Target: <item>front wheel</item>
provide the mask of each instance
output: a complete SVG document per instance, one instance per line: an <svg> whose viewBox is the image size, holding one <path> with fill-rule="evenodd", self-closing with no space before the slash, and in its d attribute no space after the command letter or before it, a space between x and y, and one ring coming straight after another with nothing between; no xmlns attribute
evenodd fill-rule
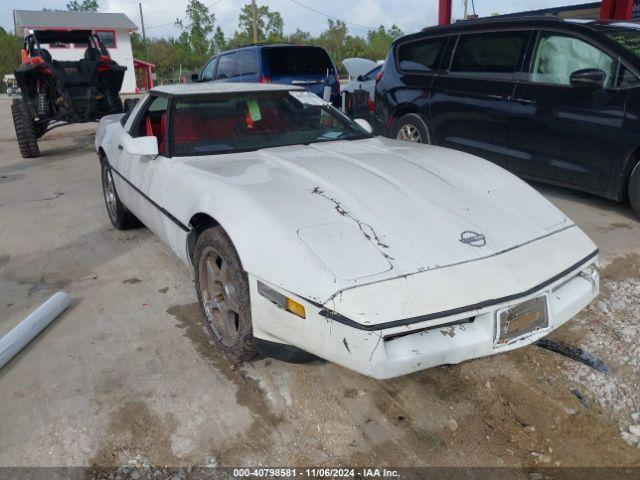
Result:
<svg viewBox="0 0 640 480"><path fill-rule="evenodd" d="M197 238L194 257L196 289L200 307L207 328L215 344L232 359L239 362L250 360L258 354L253 337L248 277L242 266L238 255L230 239L220 226L205 229Z"/></svg>
<svg viewBox="0 0 640 480"><path fill-rule="evenodd" d="M11 111L19 149L22 157L27 158L39 157L40 153L37 140L38 136L35 128L33 119L27 102L23 99L14 99L11 106Z"/></svg>
<svg viewBox="0 0 640 480"><path fill-rule="evenodd" d="M640 161L635 167L632 172L629 179L628 194L630 203L632 208L636 214L640 217Z"/></svg>
<svg viewBox="0 0 640 480"><path fill-rule="evenodd" d="M125 206L120 200L116 191L112 172L106 160L102 162L101 173L103 190L103 194L108 215L111 222L114 227L120 230L124 230L139 227L141 223Z"/></svg>
<svg viewBox="0 0 640 480"><path fill-rule="evenodd" d="M432 142L428 127L420 116L412 113L413 114L407 114L399 118L394 124L392 131L392 137L398 140L406 141L414 143L418 143L431 144Z"/></svg>

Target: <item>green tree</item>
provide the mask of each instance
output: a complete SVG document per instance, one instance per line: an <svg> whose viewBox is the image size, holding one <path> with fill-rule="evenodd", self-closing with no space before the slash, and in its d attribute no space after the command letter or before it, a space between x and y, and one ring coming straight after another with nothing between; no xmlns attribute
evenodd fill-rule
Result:
<svg viewBox="0 0 640 480"><path fill-rule="evenodd" d="M311 44L314 40L310 33L306 31L303 31L298 28L293 34L286 35L284 40L289 43L300 44Z"/></svg>
<svg viewBox="0 0 640 480"><path fill-rule="evenodd" d="M94 12L98 11L99 5L98 0L70 0L66 5L67 10L72 11L81 12L79 11L90 12Z"/></svg>
<svg viewBox="0 0 640 480"><path fill-rule="evenodd" d="M184 64L191 68L199 68L210 55L214 49L213 41L210 37L214 31L215 19L215 15L211 13L206 5L198 0L189 0L187 6L185 19L178 19L175 23L182 31L178 39L177 46Z"/></svg>
<svg viewBox="0 0 640 480"><path fill-rule="evenodd" d="M345 42L348 30L346 25L343 21L328 19L328 29L321 33L317 40L318 44L326 49L333 59L336 65L340 65L345 56Z"/></svg>
<svg viewBox="0 0 640 480"><path fill-rule="evenodd" d="M379 60L385 58L393 41L404 34L395 24L388 31L382 25L376 30L370 30L367 35L367 42L368 44L366 56L373 60Z"/></svg>
<svg viewBox="0 0 640 480"><path fill-rule="evenodd" d="M215 32L213 36L213 41L214 47L217 53L224 51L227 47L227 41L224 35L224 33L220 26L217 26Z"/></svg>
<svg viewBox="0 0 640 480"><path fill-rule="evenodd" d="M265 5L256 7L256 19L258 42L277 42L284 40L284 24L280 12L276 11L270 11L268 6ZM252 43L253 39L253 15L252 4L250 3L243 6L240 12L238 23L238 29L233 38L237 41L246 40L242 43Z"/></svg>
<svg viewBox="0 0 640 480"><path fill-rule="evenodd" d="M3 77L6 74L12 74L21 62L21 58L22 38L7 32L3 28L0 32L0 85L2 94L6 91L7 86L4 82Z"/></svg>

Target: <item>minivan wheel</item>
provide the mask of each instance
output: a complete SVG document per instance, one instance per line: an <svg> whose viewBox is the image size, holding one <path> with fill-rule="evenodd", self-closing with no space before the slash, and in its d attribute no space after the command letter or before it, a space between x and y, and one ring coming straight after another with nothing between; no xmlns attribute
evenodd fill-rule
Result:
<svg viewBox="0 0 640 480"><path fill-rule="evenodd" d="M635 167L632 172L629 179L628 194L630 203L632 208L636 214L640 217L640 161Z"/></svg>
<svg viewBox="0 0 640 480"><path fill-rule="evenodd" d="M406 114L398 119L394 124L392 133L392 137L399 140L417 143L431 144L431 138L428 127L419 115L415 114Z"/></svg>

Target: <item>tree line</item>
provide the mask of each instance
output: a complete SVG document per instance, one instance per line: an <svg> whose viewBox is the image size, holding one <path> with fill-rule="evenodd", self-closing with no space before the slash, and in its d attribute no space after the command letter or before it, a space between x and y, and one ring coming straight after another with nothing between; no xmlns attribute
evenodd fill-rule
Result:
<svg viewBox="0 0 640 480"><path fill-rule="evenodd" d="M201 68L208 58L217 53L253 42L253 15L251 3L245 4L240 10L237 29L229 38L225 35L215 16L201 0L188 0L184 18L176 20L175 24L180 30L178 37L160 38L147 38L145 45L139 33L132 33L131 40L134 57L147 60L155 65L157 80L164 82L176 82ZM395 25L387 29L383 26L368 31L364 36L350 34L346 24L339 20L328 19L326 30L316 36L299 29L292 33L284 34L284 23L280 12L271 10L267 5L258 5L256 9L256 20L258 43L291 43L317 45L325 48L339 70L343 73L342 60L351 57L361 57L376 60L384 59L392 41L404 33ZM22 39L0 28L0 81L3 91L7 88L2 81L2 75L13 72L20 62ZM97 0L71 0L67 5L68 11L98 11L99 7Z"/></svg>

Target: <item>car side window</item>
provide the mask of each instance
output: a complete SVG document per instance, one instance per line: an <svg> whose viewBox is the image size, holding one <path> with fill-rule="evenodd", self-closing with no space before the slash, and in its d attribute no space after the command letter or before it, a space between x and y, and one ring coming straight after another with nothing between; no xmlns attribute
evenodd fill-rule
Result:
<svg viewBox="0 0 640 480"><path fill-rule="evenodd" d="M216 73L216 79L226 79L233 78L236 74L236 64L237 54L233 53L233 54L224 55L220 57Z"/></svg>
<svg viewBox="0 0 640 480"><path fill-rule="evenodd" d="M605 87L611 87L614 80L617 66L616 60L600 49L580 39L565 34L552 32L541 32L539 36L531 66L530 81L535 82L569 86L571 74L576 71L584 69L599 69L606 72Z"/></svg>
<svg viewBox="0 0 640 480"><path fill-rule="evenodd" d="M258 75L258 57L255 51L248 50L246 51L242 51L237 54L236 75Z"/></svg>
<svg viewBox="0 0 640 480"><path fill-rule="evenodd" d="M428 38L400 45L398 48L399 69L403 71L426 72L434 71L437 69L440 55L446 40L445 38Z"/></svg>
<svg viewBox="0 0 640 480"><path fill-rule="evenodd" d="M166 117L168 104L168 97L162 96L151 97L150 103L144 106L141 112L135 121L130 132L132 137L155 136L158 141L158 151L162 156L165 152Z"/></svg>
<svg viewBox="0 0 640 480"><path fill-rule="evenodd" d="M370 71L362 77L362 81L369 81L374 79L376 75L381 71L382 65L378 65L380 66L376 67Z"/></svg>
<svg viewBox="0 0 640 480"><path fill-rule="evenodd" d="M214 57L214 58L210 60L208 64L204 67L201 73L200 80L203 81L208 81L213 80L214 73L218 57Z"/></svg>
<svg viewBox="0 0 640 480"><path fill-rule="evenodd" d="M512 79L518 70L530 33L529 31L521 31L503 32L495 32L460 35L453 56L450 68L451 73L480 77Z"/></svg>
<svg viewBox="0 0 640 480"><path fill-rule="evenodd" d="M637 75L628 68L623 64L620 64L620 67L618 75L618 87L622 88L626 88L636 86L640 84L640 80Z"/></svg>

